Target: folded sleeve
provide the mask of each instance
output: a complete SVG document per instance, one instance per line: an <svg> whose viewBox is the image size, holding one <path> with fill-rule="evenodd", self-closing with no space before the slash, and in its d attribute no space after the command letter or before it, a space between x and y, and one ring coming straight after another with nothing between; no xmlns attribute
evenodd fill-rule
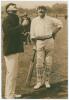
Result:
<svg viewBox="0 0 69 100"><path fill-rule="evenodd" d="M30 30L30 35L31 39L35 38L35 24L33 20L32 19Z"/></svg>

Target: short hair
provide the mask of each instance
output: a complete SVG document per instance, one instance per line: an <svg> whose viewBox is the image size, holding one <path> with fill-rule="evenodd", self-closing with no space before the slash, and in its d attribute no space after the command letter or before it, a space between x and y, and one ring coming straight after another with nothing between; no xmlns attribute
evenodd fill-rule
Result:
<svg viewBox="0 0 69 100"><path fill-rule="evenodd" d="M6 11L7 13L7 9L10 8L8 7L12 5L16 6L16 4L12 3L8 3L10 4L6 5Z"/></svg>
<svg viewBox="0 0 69 100"><path fill-rule="evenodd" d="M47 8L44 6L39 6L38 5L37 10L42 9L46 11L47 11Z"/></svg>

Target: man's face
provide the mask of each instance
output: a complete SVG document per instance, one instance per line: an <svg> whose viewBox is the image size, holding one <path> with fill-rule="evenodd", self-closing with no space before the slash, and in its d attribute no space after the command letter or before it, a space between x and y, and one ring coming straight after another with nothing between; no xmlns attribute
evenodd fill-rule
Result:
<svg viewBox="0 0 69 100"><path fill-rule="evenodd" d="M12 10L7 13L10 13L17 14L17 10ZM16 9L16 5L13 5L13 8Z"/></svg>
<svg viewBox="0 0 69 100"><path fill-rule="evenodd" d="M27 15L24 15L23 18L26 19L27 19Z"/></svg>
<svg viewBox="0 0 69 100"><path fill-rule="evenodd" d="M17 14L17 10L15 10L14 9L13 13ZM16 9L17 8L15 4L14 7Z"/></svg>
<svg viewBox="0 0 69 100"><path fill-rule="evenodd" d="M13 11L14 14L17 14L17 11Z"/></svg>
<svg viewBox="0 0 69 100"><path fill-rule="evenodd" d="M43 9L38 9L38 15L42 18L44 18L45 14L45 10Z"/></svg>

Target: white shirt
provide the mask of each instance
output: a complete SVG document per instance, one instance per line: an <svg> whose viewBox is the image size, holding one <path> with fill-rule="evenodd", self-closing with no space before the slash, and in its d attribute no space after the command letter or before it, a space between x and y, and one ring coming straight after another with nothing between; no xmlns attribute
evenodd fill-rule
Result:
<svg viewBox="0 0 69 100"><path fill-rule="evenodd" d="M51 35L53 32L55 28L62 27L62 22L59 20L55 18L53 18L49 16L45 15L45 17L43 19L39 17L39 16L33 19L31 25L31 33L30 31L31 38L36 38L38 36L42 36Z"/></svg>
<svg viewBox="0 0 69 100"><path fill-rule="evenodd" d="M43 19L39 17L39 16L33 19L31 24L31 28L30 35L31 39L34 38L36 38L38 36L43 36L41 37L48 35L50 35L51 36L53 32L56 28L63 27L63 26L61 21L55 18L50 17L46 15L45 16ZM48 44L53 47L54 43L54 41L52 37L51 39L47 39L43 41L41 40L37 40L36 45L37 50L42 47L46 45L46 44L49 45ZM49 47L50 46L48 46L48 47Z"/></svg>

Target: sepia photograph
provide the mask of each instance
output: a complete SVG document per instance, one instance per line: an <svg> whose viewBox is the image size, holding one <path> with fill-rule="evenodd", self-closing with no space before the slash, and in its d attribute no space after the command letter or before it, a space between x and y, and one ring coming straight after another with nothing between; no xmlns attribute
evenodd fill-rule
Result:
<svg viewBox="0 0 69 100"><path fill-rule="evenodd" d="M19 1L8 0L4 1L2 0L1 3L1 49L2 47L1 54L1 61L2 65L1 68L2 76L1 74L1 79L2 89L1 87L2 95L2 99L68 99L68 2L63 0L59 1L50 1L52 0L46 1L34 1L36 0L27 1L23 0Z"/></svg>

